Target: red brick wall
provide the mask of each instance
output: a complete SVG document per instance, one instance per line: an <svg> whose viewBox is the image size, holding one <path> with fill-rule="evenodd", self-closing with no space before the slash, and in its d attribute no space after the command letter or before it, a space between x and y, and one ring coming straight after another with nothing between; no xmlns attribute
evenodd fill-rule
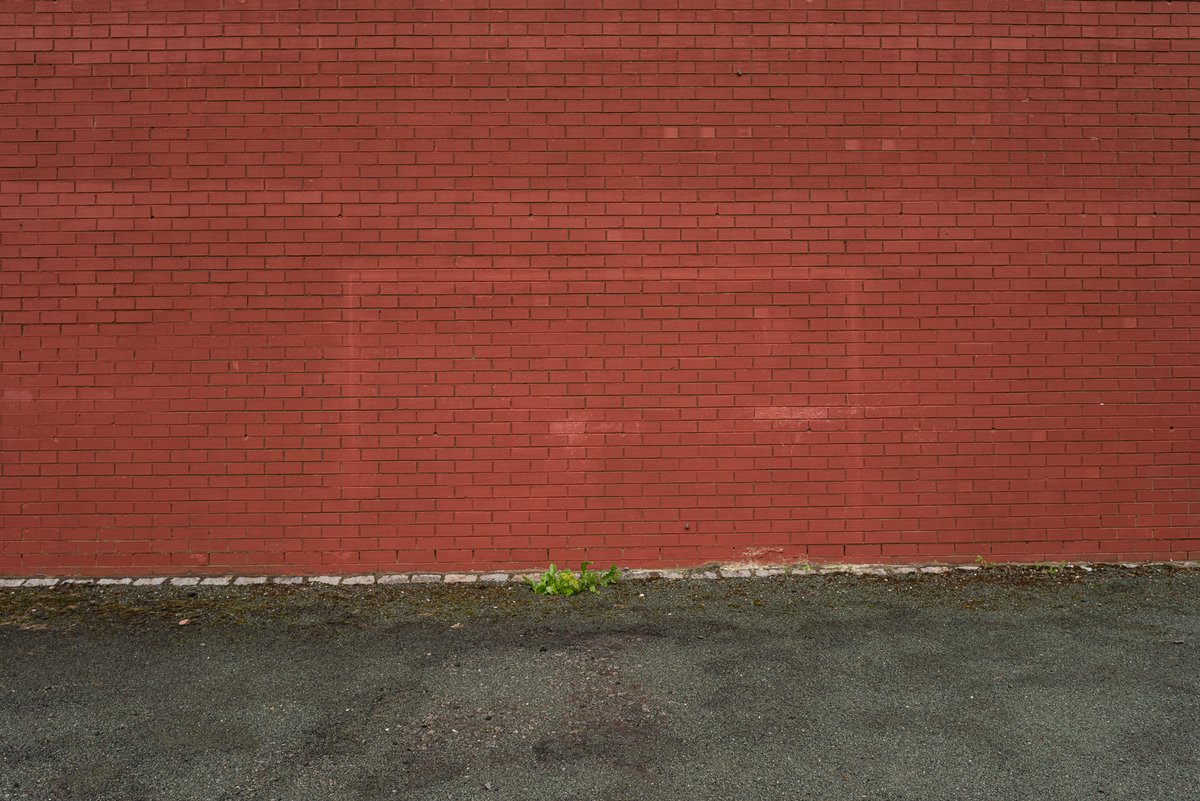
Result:
<svg viewBox="0 0 1200 801"><path fill-rule="evenodd" d="M709 560L935 560L1150 559L1199 557L1197 192L1200 188L1200 8L1182 2L520 0L395 3L378 0L8 0L0 6L0 367L0 574L351 571L532 566L585 558L628 565L696 564Z"/></svg>

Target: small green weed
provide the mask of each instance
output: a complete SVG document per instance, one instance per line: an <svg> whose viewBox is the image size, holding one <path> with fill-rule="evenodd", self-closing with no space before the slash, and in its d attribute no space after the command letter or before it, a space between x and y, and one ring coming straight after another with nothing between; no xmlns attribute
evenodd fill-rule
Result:
<svg viewBox="0 0 1200 801"><path fill-rule="evenodd" d="M570 596L586 591L598 593L600 588L619 581L620 577L619 571L614 564L606 571L601 573L590 569L591 562L583 562L578 575L569 570L560 570L552 563L536 582L526 576L525 580L536 594L549 595Z"/></svg>

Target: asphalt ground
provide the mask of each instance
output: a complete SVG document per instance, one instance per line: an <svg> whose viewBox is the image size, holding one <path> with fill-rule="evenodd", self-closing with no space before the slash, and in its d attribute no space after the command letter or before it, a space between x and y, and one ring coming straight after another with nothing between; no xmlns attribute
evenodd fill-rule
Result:
<svg viewBox="0 0 1200 801"><path fill-rule="evenodd" d="M193 588L65 587L0 591L0 799L587 799L591 801L661 799L990 799L1188 799L1200 795L1200 570L1159 569L992 568L977 572L893 577L805 576L749 579L623 582L596 596L546 599L519 585Z"/></svg>

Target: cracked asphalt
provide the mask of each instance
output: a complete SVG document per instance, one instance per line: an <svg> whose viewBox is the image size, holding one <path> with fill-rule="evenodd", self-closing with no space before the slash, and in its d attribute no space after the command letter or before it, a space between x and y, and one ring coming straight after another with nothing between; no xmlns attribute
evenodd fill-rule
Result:
<svg viewBox="0 0 1200 801"><path fill-rule="evenodd" d="M1195 797L1200 780L1200 571L1166 568L988 569L976 573L890 577L802 576L746 580L625 582L597 596L545 599L520 586L462 586L174 588L88 587L0 591L0 799L651 799L1040 799L1174 799Z"/></svg>

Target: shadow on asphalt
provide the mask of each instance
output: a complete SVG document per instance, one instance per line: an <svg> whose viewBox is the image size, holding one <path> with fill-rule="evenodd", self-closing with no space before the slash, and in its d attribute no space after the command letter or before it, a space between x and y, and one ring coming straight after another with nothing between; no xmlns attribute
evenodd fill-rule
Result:
<svg viewBox="0 0 1200 801"><path fill-rule="evenodd" d="M522 586L466 586L20 589L0 592L0 799L586 799L590 801L656 799L1180 799L1196 797L1200 770L1200 572L1166 568L1103 570L991 569L972 574L891 577L803 576L748 580L627 582L597 596L560 599L535 596Z"/></svg>

